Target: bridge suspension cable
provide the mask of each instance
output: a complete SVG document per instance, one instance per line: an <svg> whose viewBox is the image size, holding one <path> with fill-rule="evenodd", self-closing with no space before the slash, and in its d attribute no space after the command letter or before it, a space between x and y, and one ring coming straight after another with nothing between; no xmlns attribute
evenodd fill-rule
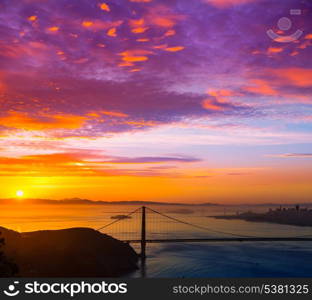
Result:
<svg viewBox="0 0 312 300"><path fill-rule="evenodd" d="M220 234L228 235L241 238L263 238L263 236L248 235L238 234L231 232L227 232L219 230L215 230L208 227L196 224L181 220L171 216L165 214L148 207L146 207L147 210L166 218L176 222L202 230ZM120 222L134 214L142 209L142 207L140 207L135 210L124 216L124 218L118 219L111 222L97 229L99 231L119 222ZM311 237L312 235L312 234L309 234L305 235L301 235L288 237L291 238L300 238Z"/></svg>
<svg viewBox="0 0 312 300"><path fill-rule="evenodd" d="M214 233L225 234L238 237L252 238L257 236L243 235L232 233L221 231L211 229L207 227L191 223L184 221L178 219L167 215L159 212L150 208L146 208L149 210L155 213L172 220L176 222L182 223L182 224L194 227L195 228L203 230L212 232Z"/></svg>
<svg viewBox="0 0 312 300"><path fill-rule="evenodd" d="M114 224L118 222L123 221L123 219L129 217L140 210L141 210L141 207L139 207L139 208L135 210L124 216L124 218L118 219L116 219L116 220L109 223L101 227L96 229L98 231L99 231Z"/></svg>
<svg viewBox="0 0 312 300"><path fill-rule="evenodd" d="M229 235L237 237L248 238L261 238L264 236L245 235L237 234L229 232L220 231L216 230L203 226L191 223L169 216L165 214L152 209L147 207L147 209L155 213L172 220L183 224L191 226L198 229L209 231L214 233L218 233L222 234ZM312 235L312 234L309 234L305 235L292 236L289 238L298 238L311 237Z"/></svg>

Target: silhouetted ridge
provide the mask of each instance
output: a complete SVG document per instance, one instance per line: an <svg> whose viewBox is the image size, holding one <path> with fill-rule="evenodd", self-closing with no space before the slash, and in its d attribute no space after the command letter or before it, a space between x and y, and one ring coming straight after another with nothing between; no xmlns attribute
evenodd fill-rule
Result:
<svg viewBox="0 0 312 300"><path fill-rule="evenodd" d="M92 229L86 228L75 228L59 230L50 230L20 233L0 227L0 231L7 242L4 250L7 256L13 259L19 267L19 276L26 277L115 277L120 276L136 269L138 257L132 247L125 243Z"/></svg>

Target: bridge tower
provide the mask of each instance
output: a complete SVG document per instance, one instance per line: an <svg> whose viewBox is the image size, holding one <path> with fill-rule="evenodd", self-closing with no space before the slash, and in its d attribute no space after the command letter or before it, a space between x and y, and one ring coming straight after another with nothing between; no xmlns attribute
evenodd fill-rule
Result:
<svg viewBox="0 0 312 300"><path fill-rule="evenodd" d="M142 211L141 228L141 258L144 260L146 257L146 207L144 206L142 206Z"/></svg>

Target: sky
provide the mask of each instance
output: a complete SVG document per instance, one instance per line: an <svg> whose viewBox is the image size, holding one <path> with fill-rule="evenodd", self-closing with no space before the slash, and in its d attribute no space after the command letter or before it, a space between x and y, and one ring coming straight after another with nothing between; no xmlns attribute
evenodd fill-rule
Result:
<svg viewBox="0 0 312 300"><path fill-rule="evenodd" d="M144 200L198 203L203 202L225 203L308 202L312 200L312 3L308 0L107 0L0 0L0 198L11 198L15 197L60 199L77 197L95 200L118 201ZM277 36L273 37L267 33L270 29Z"/></svg>

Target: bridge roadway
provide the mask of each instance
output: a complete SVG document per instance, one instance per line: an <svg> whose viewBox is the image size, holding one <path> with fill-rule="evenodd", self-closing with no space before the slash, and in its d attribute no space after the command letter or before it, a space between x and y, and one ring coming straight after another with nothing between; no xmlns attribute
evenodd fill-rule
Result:
<svg viewBox="0 0 312 300"><path fill-rule="evenodd" d="M312 241L312 236L311 238L307 238L303 237L304 238L296 237L249 237L243 238L239 237L235 238L203 238L181 239L147 239L146 238L145 243L176 243L181 242L185 243L208 242L285 242L289 241L296 242L303 242ZM124 242L129 243L140 243L142 242L141 238L136 240L124 240Z"/></svg>

